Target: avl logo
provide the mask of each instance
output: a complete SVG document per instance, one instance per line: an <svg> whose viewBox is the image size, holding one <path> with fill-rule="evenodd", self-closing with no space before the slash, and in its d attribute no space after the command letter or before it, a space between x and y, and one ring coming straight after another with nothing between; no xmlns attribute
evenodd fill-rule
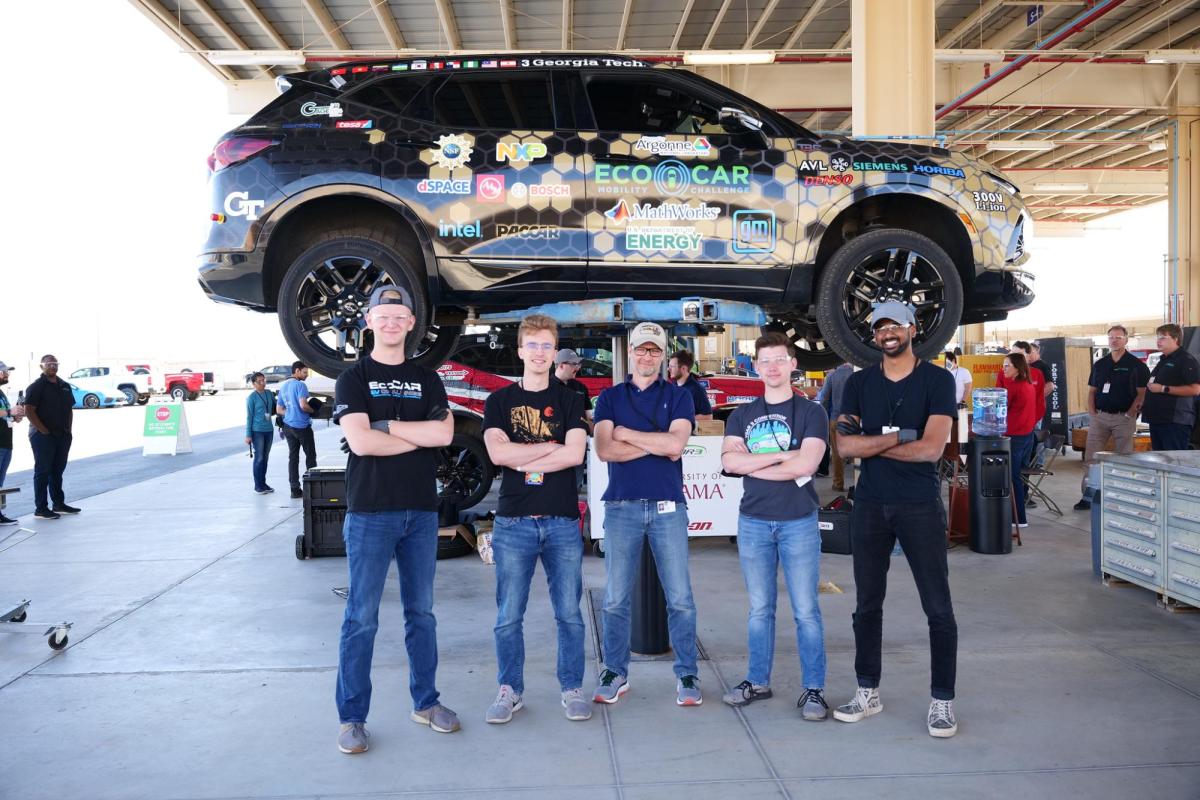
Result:
<svg viewBox="0 0 1200 800"><path fill-rule="evenodd" d="M770 253L774 251L776 240L776 218L774 212L769 210L742 210L735 212L733 216L734 238L732 244L733 252L741 254L755 254Z"/></svg>

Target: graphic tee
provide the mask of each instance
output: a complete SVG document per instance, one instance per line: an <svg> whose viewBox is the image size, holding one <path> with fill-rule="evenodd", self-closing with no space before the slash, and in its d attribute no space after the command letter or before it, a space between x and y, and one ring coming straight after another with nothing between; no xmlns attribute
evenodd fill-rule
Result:
<svg viewBox="0 0 1200 800"><path fill-rule="evenodd" d="M371 422L395 420L413 422L442 419L449 413L446 393L439 377L432 369L408 363L397 365L380 364L367 356L342 373L336 381L334 421L339 422L347 414L366 413ZM348 458L346 476L348 510L352 512L371 512L408 510L437 511L439 506L435 476L437 452L435 448L419 448L407 453L389 456L359 456L351 452Z"/></svg>
<svg viewBox="0 0 1200 800"><path fill-rule="evenodd" d="M794 394L791 400L781 403L767 403L761 398L736 408L727 421L726 436L742 439L751 453L774 453L799 450L805 438L817 438L826 443L828 436L828 419L823 406ZM782 521L799 519L816 511L819 505L816 491L811 479L802 488L793 481L774 481L745 476L743 480L743 494L739 510L741 514L765 520Z"/></svg>
<svg viewBox="0 0 1200 800"><path fill-rule="evenodd" d="M588 430L583 420L584 404L580 396L559 380L551 380L547 389L535 392L527 391L518 384L512 384L490 395L485 404L483 429L498 428L515 444L534 444L552 441L564 445L567 432L576 429ZM504 466L497 514L503 516L533 516L540 515L579 518L575 469L571 468L546 473L528 473Z"/></svg>

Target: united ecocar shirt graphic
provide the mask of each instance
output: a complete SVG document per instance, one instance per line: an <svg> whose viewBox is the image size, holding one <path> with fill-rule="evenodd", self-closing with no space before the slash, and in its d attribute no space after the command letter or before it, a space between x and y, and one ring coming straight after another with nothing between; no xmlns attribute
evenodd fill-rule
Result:
<svg viewBox="0 0 1200 800"><path fill-rule="evenodd" d="M796 396L787 402L768 404L761 398L737 407L729 417L726 436L742 437L751 453L776 453L800 449L805 439L813 438L828 441L828 420L822 405ZM743 492L739 512L753 518L775 521L796 520L817 511L818 499L811 480L802 487L791 481L774 481L745 477L743 481Z"/></svg>
<svg viewBox="0 0 1200 800"><path fill-rule="evenodd" d="M797 441L792 435L792 430L785 417L781 414L776 413L760 417L747 427L744 436L747 446L751 453L771 453L784 452L797 445Z"/></svg>
<svg viewBox="0 0 1200 800"><path fill-rule="evenodd" d="M422 386L419 382L392 380L390 381L368 381L368 388L372 397L388 397L400 399L409 399L420 400L422 396Z"/></svg>

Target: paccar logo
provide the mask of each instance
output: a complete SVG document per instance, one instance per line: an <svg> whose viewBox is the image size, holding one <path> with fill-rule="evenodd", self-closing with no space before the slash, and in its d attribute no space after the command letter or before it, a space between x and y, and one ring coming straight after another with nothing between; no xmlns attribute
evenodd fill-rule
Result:
<svg viewBox="0 0 1200 800"><path fill-rule="evenodd" d="M647 151L655 155L700 156L708 155L711 151L711 143L704 137L698 137L692 140L670 140L662 136L643 136L632 146L635 151Z"/></svg>
<svg viewBox="0 0 1200 800"><path fill-rule="evenodd" d="M458 180L430 179L423 179L417 183L417 193L434 194L454 194L463 195L471 193L471 181L466 179Z"/></svg>
<svg viewBox="0 0 1200 800"><path fill-rule="evenodd" d="M498 143L496 147L496 156L498 161L521 162L528 162L546 156L547 149L544 143L535 142L531 143Z"/></svg>
<svg viewBox="0 0 1200 800"><path fill-rule="evenodd" d="M224 202L224 210L229 217L245 216L249 221L258 220L258 210L264 206L265 200L248 200L248 192L240 191L235 191L228 194Z"/></svg>
<svg viewBox="0 0 1200 800"><path fill-rule="evenodd" d="M688 531L698 531L711 530L713 526L713 522L701 522L690 522L688 525Z"/></svg>
<svg viewBox="0 0 1200 800"><path fill-rule="evenodd" d="M735 253L771 253L775 248L775 228L776 220L774 212L769 210L743 210L734 212L734 237L732 248Z"/></svg>
<svg viewBox="0 0 1200 800"><path fill-rule="evenodd" d="M594 177L599 193L645 193L652 184L658 193L675 196L687 193L694 194L740 193L748 190L750 183L750 168L744 165L698 164L689 166L675 159L670 159L654 165L599 162L595 165Z"/></svg>
<svg viewBox="0 0 1200 800"><path fill-rule="evenodd" d="M558 239L560 231L557 227L549 225L535 225L497 224L496 231L498 236L511 236L523 239Z"/></svg>
<svg viewBox="0 0 1200 800"><path fill-rule="evenodd" d="M686 445L683 451L683 456L703 456L706 452L706 447L698 445Z"/></svg>
<svg viewBox="0 0 1200 800"><path fill-rule="evenodd" d="M500 203L504 201L505 185L505 177L501 175L477 175L476 180L476 195L479 202Z"/></svg>
<svg viewBox="0 0 1200 800"><path fill-rule="evenodd" d="M327 116L333 118L337 118L343 116L343 111L339 103L335 102L326 106L322 106L310 101L303 104L300 109L302 116Z"/></svg>

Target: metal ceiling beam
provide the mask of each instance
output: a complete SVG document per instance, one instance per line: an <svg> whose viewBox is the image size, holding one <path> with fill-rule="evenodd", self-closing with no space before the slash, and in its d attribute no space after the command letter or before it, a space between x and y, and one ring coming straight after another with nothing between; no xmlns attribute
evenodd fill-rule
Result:
<svg viewBox="0 0 1200 800"><path fill-rule="evenodd" d="M777 6L780 0L769 0L766 6L759 15L758 20L748 35L741 49L752 49L755 41Z"/></svg>
<svg viewBox="0 0 1200 800"><path fill-rule="evenodd" d="M573 18L573 5L572 0L563 0L562 7L561 48L565 51L570 50L571 46L571 25Z"/></svg>
<svg viewBox="0 0 1200 800"><path fill-rule="evenodd" d="M980 6L944 36L937 40L936 47L941 48L949 48L963 36L967 33L976 28L982 29L982 23L1004 4L1004 0L989 0Z"/></svg>
<svg viewBox="0 0 1200 800"><path fill-rule="evenodd" d="M391 47L397 50L406 48L405 40L388 5L388 0L371 0L372 9Z"/></svg>
<svg viewBox="0 0 1200 800"><path fill-rule="evenodd" d="M242 7L248 14L271 40L276 48L283 50L291 50L290 46L255 5L251 0L240 0Z"/></svg>
<svg viewBox="0 0 1200 800"><path fill-rule="evenodd" d="M233 81L238 79L238 75L229 68L211 64L201 53L209 48L187 29L178 24L173 15L169 12L156 0L130 0L131 4L142 13L154 24L171 38L179 42L183 50L187 52L207 69L223 81Z"/></svg>
<svg viewBox="0 0 1200 800"><path fill-rule="evenodd" d="M513 9L512 0L498 0L503 31L505 42L505 49L509 50L513 50L517 48L514 13Z"/></svg>
<svg viewBox="0 0 1200 800"><path fill-rule="evenodd" d="M815 18L823 8L827 0L815 0L804 15L796 25L791 34L784 44L782 49L791 49L795 43L799 40Z"/></svg>
<svg viewBox="0 0 1200 800"><path fill-rule="evenodd" d="M678 49L680 40L691 13L695 0L687 0L686 4L681 13L681 18L671 42L671 49L674 50ZM823 0L818 1L823 2Z"/></svg>
<svg viewBox="0 0 1200 800"><path fill-rule="evenodd" d="M1157 33L1133 43L1129 49L1148 50L1165 49L1175 41L1200 29L1200 11L1199 11L1172 23ZM1181 49L1187 49L1181 42Z"/></svg>
<svg viewBox="0 0 1200 800"><path fill-rule="evenodd" d="M1121 45L1145 33L1180 11L1195 9L1195 0L1173 0L1162 5L1150 9L1132 19L1117 23L1111 32L1093 45L1088 45L1092 49L1103 51L1119 49Z"/></svg>
<svg viewBox="0 0 1200 800"><path fill-rule="evenodd" d="M1045 12L1038 25L1032 26L1027 25L1024 15L1018 15L1003 28L990 36L979 46L984 49L1007 49L1016 42L1021 41L1032 32L1036 42L1038 31L1045 31L1048 27L1059 24L1073 9L1069 6L1055 6L1046 8Z"/></svg>
<svg viewBox="0 0 1200 800"><path fill-rule="evenodd" d="M625 45L629 23L632 12L633 0L625 0L616 42L616 50L619 51L625 49Z"/></svg>
<svg viewBox="0 0 1200 800"><path fill-rule="evenodd" d="M204 0L191 0L192 3L205 19L212 25L233 45L235 49L244 50L252 49L241 38ZM268 66L257 67L260 73L269 77L274 77L274 73Z"/></svg>
<svg viewBox="0 0 1200 800"><path fill-rule="evenodd" d="M702 49L709 49L710 45L718 30L728 10L732 4L733 0L723 0L722 4L702 45Z"/></svg>
<svg viewBox="0 0 1200 800"><path fill-rule="evenodd" d="M449 0L434 0L444 36L448 47L453 50L461 50L461 41L456 22L455 16Z"/></svg>
<svg viewBox="0 0 1200 800"><path fill-rule="evenodd" d="M1120 138L1130 136L1128 132L1110 133L1098 133L1097 130L1118 128L1141 132L1144 128L1161 121L1162 115L1119 114L1099 117L1103 120L1100 124L1087 127L1075 126L1074 132L1069 135L1058 137L1065 141L1080 139L1108 139L1118 142ZM1094 145L1080 148L1072 147L1067 155L1055 153L1034 153L1024 160L1023 165L1032 168L1048 168L1052 165L1065 166L1085 166L1089 163L1088 158L1091 150L1102 145Z"/></svg>
<svg viewBox="0 0 1200 800"><path fill-rule="evenodd" d="M341 32L321 0L301 0L308 13L316 22L325 37L334 49L341 50L351 50L349 43ZM308 41L302 44L302 49L307 49Z"/></svg>

